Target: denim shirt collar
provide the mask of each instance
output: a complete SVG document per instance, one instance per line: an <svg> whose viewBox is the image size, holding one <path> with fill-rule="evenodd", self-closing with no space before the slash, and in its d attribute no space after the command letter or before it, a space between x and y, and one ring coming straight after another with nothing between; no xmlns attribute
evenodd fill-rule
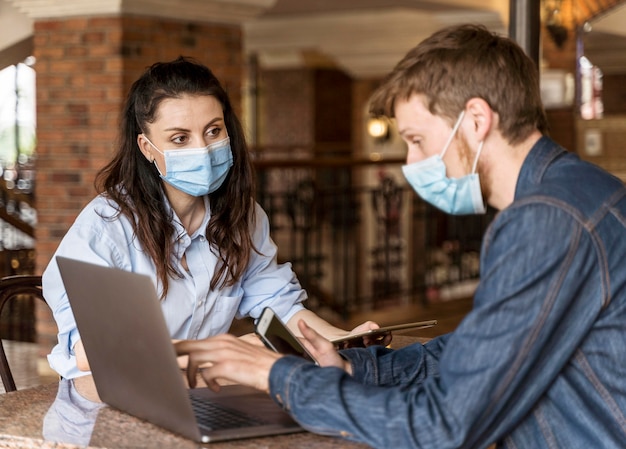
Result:
<svg viewBox="0 0 626 449"><path fill-rule="evenodd" d="M567 151L547 136L542 136L534 145L524 161L521 168L516 187L515 196L516 200L523 196L527 190L539 185L547 169L554 160L567 153Z"/></svg>

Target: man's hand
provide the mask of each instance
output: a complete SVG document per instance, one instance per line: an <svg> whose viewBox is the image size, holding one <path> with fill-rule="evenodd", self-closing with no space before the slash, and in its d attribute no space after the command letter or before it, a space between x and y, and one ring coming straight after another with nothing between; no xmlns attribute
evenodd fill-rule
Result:
<svg viewBox="0 0 626 449"><path fill-rule="evenodd" d="M238 336L240 339L247 342L260 347L265 347L265 346L259 337L254 333L249 333Z"/></svg>
<svg viewBox="0 0 626 449"><path fill-rule="evenodd" d="M322 367L327 367L332 366L340 368L351 374L351 365L339 355L333 343L326 339L306 324L305 320L300 320L297 324L303 336L301 340L303 344L306 348Z"/></svg>
<svg viewBox="0 0 626 449"><path fill-rule="evenodd" d="M269 393L269 374L273 365L282 355L274 352L256 343L251 343L244 339L236 337L230 334L223 334L201 340L184 340L176 342L174 346L179 357L188 356L187 375L188 383L191 388L195 387L198 371L208 387L218 392L220 387L218 381L247 385L262 391ZM306 324L304 320L299 320L297 324L303 336L302 342L316 359L322 367L334 366L342 369L351 374L351 365L337 353L334 345Z"/></svg>
<svg viewBox="0 0 626 449"><path fill-rule="evenodd" d="M188 355L187 376L190 388L196 387L196 375L199 370L208 387L215 391L219 391L218 380L250 386L262 391L269 393L269 373L275 361L282 356L256 344L253 344L229 334L224 334L201 340L184 340L174 344L178 356ZM200 365L210 364L200 370Z"/></svg>

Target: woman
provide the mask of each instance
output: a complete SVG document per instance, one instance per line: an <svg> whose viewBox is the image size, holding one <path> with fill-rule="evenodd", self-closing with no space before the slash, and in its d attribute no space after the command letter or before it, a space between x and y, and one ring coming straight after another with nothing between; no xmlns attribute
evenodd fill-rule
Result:
<svg viewBox="0 0 626 449"><path fill-rule="evenodd" d="M242 127L222 86L209 68L183 57L171 62L154 64L132 86L123 112L120 140L116 156L97 174L96 187L99 195L86 206L59 245L56 254L152 276L160 294L164 315L173 339L199 339L228 331L234 318L258 317L264 307L270 306L287 325L299 335L297 323L301 318L327 338L345 336L348 332L334 327L303 307L306 296L289 264L278 265L276 259L277 249L270 237L268 217L254 200L254 177ZM72 378L85 374L89 367L54 257L43 275L43 289L58 326L58 343L48 357L51 366L64 378ZM356 328L355 332L378 326L368 321Z"/></svg>

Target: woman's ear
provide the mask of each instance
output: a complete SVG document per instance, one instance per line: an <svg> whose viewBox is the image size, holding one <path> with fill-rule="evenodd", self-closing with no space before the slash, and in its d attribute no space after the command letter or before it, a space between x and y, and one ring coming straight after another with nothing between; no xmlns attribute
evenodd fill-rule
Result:
<svg viewBox="0 0 626 449"><path fill-rule="evenodd" d="M466 116L470 119L471 127L467 126L464 130L466 136L470 137L477 142L481 142L485 140L497 121L496 113L495 113L484 99L475 97L469 100L466 104Z"/></svg>
<svg viewBox="0 0 626 449"><path fill-rule="evenodd" d="M151 163L154 161L154 157L152 154L152 150L151 145L146 138L143 133L142 134L138 134L137 139L137 144L140 150L146 159Z"/></svg>

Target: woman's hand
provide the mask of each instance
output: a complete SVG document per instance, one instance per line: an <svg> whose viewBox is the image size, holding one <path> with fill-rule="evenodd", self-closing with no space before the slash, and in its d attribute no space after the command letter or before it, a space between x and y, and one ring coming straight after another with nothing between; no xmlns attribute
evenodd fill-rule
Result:
<svg viewBox="0 0 626 449"><path fill-rule="evenodd" d="M354 347L366 347L374 345L379 345L386 346L390 344L392 340L392 336L391 333L387 333L374 336L364 336L356 338L349 338L352 336L357 335L372 330L381 328L378 324L372 321L367 321L354 328L351 332L346 335L342 341L336 343L336 348L343 349Z"/></svg>
<svg viewBox="0 0 626 449"><path fill-rule="evenodd" d="M302 309L292 316L286 324L295 335L299 337L302 336L299 326L300 320L305 320L309 327L315 329L317 333L332 341L346 339L352 335L356 335L374 329L381 327L376 323L372 321L367 321L355 327L352 331L348 332L332 325L321 318L311 311L306 309ZM362 347L372 345L388 345L391 341L391 333L379 338L364 337L352 339L336 346L341 349L349 347Z"/></svg>
<svg viewBox="0 0 626 449"><path fill-rule="evenodd" d="M78 369L82 371L90 371L90 367L83 344L82 345L82 340L78 340L74 346L73 350L76 358L76 364Z"/></svg>

